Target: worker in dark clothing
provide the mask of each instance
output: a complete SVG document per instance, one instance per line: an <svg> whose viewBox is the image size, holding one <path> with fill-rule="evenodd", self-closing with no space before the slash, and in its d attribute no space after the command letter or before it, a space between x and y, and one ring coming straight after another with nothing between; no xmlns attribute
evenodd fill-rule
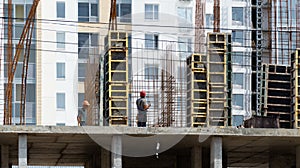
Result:
<svg viewBox="0 0 300 168"><path fill-rule="evenodd" d="M147 111L151 105L152 104L147 104L146 98L144 97L146 97L146 93L145 91L141 91L140 94L140 98L136 100L137 109L138 109L137 119L137 123L138 127L146 127L147 117Z"/></svg>

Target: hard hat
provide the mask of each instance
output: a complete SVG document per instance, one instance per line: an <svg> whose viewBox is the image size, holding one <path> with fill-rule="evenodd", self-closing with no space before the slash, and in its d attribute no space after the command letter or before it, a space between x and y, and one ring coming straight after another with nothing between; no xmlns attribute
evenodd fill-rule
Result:
<svg viewBox="0 0 300 168"><path fill-rule="evenodd" d="M140 94L141 97L145 97L146 96L146 92L145 91L141 91Z"/></svg>
<svg viewBox="0 0 300 168"><path fill-rule="evenodd" d="M88 101L86 100L84 100L82 104L84 106L89 106L90 105Z"/></svg>

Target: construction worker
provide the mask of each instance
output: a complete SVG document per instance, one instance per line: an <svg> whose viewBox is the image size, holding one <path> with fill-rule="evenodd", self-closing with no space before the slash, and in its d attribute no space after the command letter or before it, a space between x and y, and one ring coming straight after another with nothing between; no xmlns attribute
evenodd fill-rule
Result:
<svg viewBox="0 0 300 168"><path fill-rule="evenodd" d="M90 105L88 101L86 100L85 99L82 103L82 107L78 109L77 122L78 120L78 126L85 126L86 124L87 109L89 106Z"/></svg>
<svg viewBox="0 0 300 168"><path fill-rule="evenodd" d="M138 108L138 113L136 119L137 117L137 123L138 127L146 127L147 117L147 111L151 105L150 102L148 105L146 99L145 100L146 95L146 92L145 91L141 91L140 94L140 98L136 100L137 110Z"/></svg>

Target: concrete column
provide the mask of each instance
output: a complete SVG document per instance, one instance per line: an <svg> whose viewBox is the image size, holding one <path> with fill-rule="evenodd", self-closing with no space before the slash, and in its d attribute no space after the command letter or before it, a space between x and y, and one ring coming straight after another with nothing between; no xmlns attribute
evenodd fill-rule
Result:
<svg viewBox="0 0 300 168"><path fill-rule="evenodd" d="M213 168L222 168L222 137L212 137L211 143L210 146L210 156L211 154L210 163L210 167Z"/></svg>
<svg viewBox="0 0 300 168"><path fill-rule="evenodd" d="M112 168L122 168L122 136L120 135L113 135L112 139L111 152L111 162Z"/></svg>
<svg viewBox="0 0 300 168"><path fill-rule="evenodd" d="M109 151L108 151L103 148L101 148L101 155L100 153L101 157L101 168L110 168L110 155Z"/></svg>
<svg viewBox="0 0 300 168"><path fill-rule="evenodd" d="M19 134L19 139L18 154L19 158L18 160L19 164L19 168L27 168L27 134Z"/></svg>
<svg viewBox="0 0 300 168"><path fill-rule="evenodd" d="M192 168L202 168L202 147L200 146L194 146L191 151L191 162Z"/></svg>
<svg viewBox="0 0 300 168"><path fill-rule="evenodd" d="M9 168L9 146L7 145L1 145L1 168Z"/></svg>

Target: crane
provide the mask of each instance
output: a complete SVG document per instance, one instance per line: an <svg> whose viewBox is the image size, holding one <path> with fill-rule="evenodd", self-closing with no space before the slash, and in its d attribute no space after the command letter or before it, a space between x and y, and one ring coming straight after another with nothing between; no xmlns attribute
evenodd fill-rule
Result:
<svg viewBox="0 0 300 168"><path fill-rule="evenodd" d="M34 29L34 25L36 10L40 0L34 0L29 13L26 20L23 30L18 43L14 57L12 55L12 0L8 0L8 39L7 56L8 64L7 75L8 79L7 86L5 90L4 113L4 125L12 125L12 86L18 62L20 58L21 52L24 51L23 63L22 72L21 98L20 111L20 125L23 125L27 122L25 122L26 88L27 74L29 57L32 38L33 33ZM25 42L25 47L23 46Z"/></svg>

